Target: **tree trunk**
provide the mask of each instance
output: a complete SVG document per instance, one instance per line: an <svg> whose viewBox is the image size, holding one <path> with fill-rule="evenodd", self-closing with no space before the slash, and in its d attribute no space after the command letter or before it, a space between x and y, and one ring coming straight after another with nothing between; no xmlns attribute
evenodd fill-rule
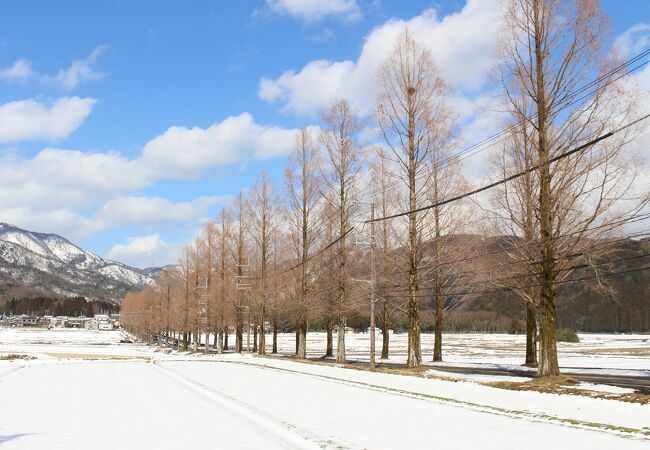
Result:
<svg viewBox="0 0 650 450"><path fill-rule="evenodd" d="M262 315L259 334L259 341L258 354L261 355L266 355L266 338L265 315L262 311Z"/></svg>
<svg viewBox="0 0 650 450"><path fill-rule="evenodd" d="M255 352L259 351L258 350L258 326L259 325L255 324L253 326L253 347L252 351Z"/></svg>
<svg viewBox="0 0 650 450"><path fill-rule="evenodd" d="M544 81L544 57L541 40L543 32L540 15L541 6L538 0L534 0L535 49L536 71L536 84L537 121L540 187L539 200L540 233L542 244L541 285L540 293L541 301L541 338L540 358L538 375L542 377L559 375L559 367L557 357L555 295L555 278L554 249L552 240L553 226L552 195L551 185L552 177L549 164L549 151L547 137L548 130L547 125L548 116L546 94L546 87Z"/></svg>
<svg viewBox="0 0 650 450"><path fill-rule="evenodd" d="M229 332L227 328L224 330L223 341L223 347L224 351L227 351L229 348L228 340L229 336Z"/></svg>
<svg viewBox="0 0 650 450"><path fill-rule="evenodd" d="M274 354L278 353L278 327L277 322L278 321L274 320L273 327L273 342L272 353Z"/></svg>
<svg viewBox="0 0 650 450"><path fill-rule="evenodd" d="M337 333L337 349L336 362L339 364L346 364L345 334L345 322L344 318L340 317L338 321L337 328L338 326Z"/></svg>
<svg viewBox="0 0 650 450"><path fill-rule="evenodd" d="M528 302L526 305L526 352L525 365L531 367L537 367L537 334L536 311L536 307Z"/></svg>
<svg viewBox="0 0 650 450"><path fill-rule="evenodd" d="M434 315L434 348L433 361L438 362L442 361L442 308L441 306L442 302L441 298L437 294L436 299L436 311Z"/></svg>
<svg viewBox="0 0 650 450"><path fill-rule="evenodd" d="M539 371L539 376L555 376L560 374L557 356L557 337L556 314L555 306L554 302L548 302L544 301L540 308L541 342L540 350Z"/></svg>
<svg viewBox="0 0 650 450"><path fill-rule="evenodd" d="M222 354L224 350L224 347L223 342L224 344L223 332L219 332L216 336L217 336L216 343L217 354Z"/></svg>
<svg viewBox="0 0 650 450"><path fill-rule="evenodd" d="M327 335L326 342L326 350L325 357L333 357L333 330L334 322L332 317L327 317L326 330Z"/></svg>
<svg viewBox="0 0 650 450"><path fill-rule="evenodd" d="M381 315L382 317L382 346L381 359L389 359L389 319L388 302L383 300L383 306Z"/></svg>
<svg viewBox="0 0 650 450"><path fill-rule="evenodd" d="M408 254L408 287L409 295L407 311L408 319L408 343L407 368L414 368L419 366L421 362L420 329L419 316L418 261L418 244L417 213L413 212L409 216L409 222L408 231L409 235ZM417 170L414 116L410 113L413 109L413 96L415 92L412 87L408 87L408 164L409 210L414 212L417 207L417 193L416 182Z"/></svg>
<svg viewBox="0 0 650 450"><path fill-rule="evenodd" d="M306 359L306 345L307 325L305 319L301 319L298 329L297 338L298 339L297 344L297 350L296 354L298 358L302 359Z"/></svg>
<svg viewBox="0 0 650 450"><path fill-rule="evenodd" d="M235 340L236 338L235 347L235 352L240 353L242 352L243 348L243 324L239 321L236 326L236 331Z"/></svg>

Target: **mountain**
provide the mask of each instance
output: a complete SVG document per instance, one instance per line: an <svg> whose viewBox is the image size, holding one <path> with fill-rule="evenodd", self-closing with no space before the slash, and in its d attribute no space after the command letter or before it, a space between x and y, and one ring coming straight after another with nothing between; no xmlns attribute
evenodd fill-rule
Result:
<svg viewBox="0 0 650 450"><path fill-rule="evenodd" d="M559 327L588 332L650 332L650 238L638 239L613 239L601 242L608 252L601 258L591 262L601 270L602 279L594 279L592 269L582 266L583 261L577 261L577 266L557 287L557 321ZM507 270L513 263L502 249L514 246L512 237L486 237L468 234L442 236L441 241L450 253L449 259L453 264L445 265L443 273L448 284L455 284L457 295L450 294L445 300L446 328L450 331L469 331L490 332L525 331L526 310L524 303L511 292L487 282L490 278L509 277ZM408 299L405 288L393 292L383 293L381 272L378 276L378 293L384 298L392 299L392 327L405 331L407 324L402 304ZM431 276L420 278L420 325L427 331L432 331L434 298L431 288ZM370 250L357 247L350 250L349 263L351 278L370 280ZM424 269L432 267L435 263L432 241L422 241L421 264ZM406 270L400 269L389 269L388 283L406 286ZM367 326L368 310L362 309L358 317L348 317L349 326L363 328ZM397 251L389 261L404 261ZM605 281L608 289L603 289Z"/></svg>
<svg viewBox="0 0 650 450"><path fill-rule="evenodd" d="M153 282L160 268L139 269L102 258L77 246L59 235L28 231L5 223L0 223L0 301L16 297L39 295L70 296L82 296L92 300L120 302L126 292L142 288L146 284Z"/></svg>

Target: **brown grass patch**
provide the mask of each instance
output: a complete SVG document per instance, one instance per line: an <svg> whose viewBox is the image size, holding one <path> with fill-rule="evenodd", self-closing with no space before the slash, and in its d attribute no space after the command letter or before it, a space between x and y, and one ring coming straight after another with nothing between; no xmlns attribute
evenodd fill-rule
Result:
<svg viewBox="0 0 650 450"><path fill-rule="evenodd" d="M494 388L522 391L531 391L564 395L575 395L601 399L615 400L645 405L650 403L650 395L637 392L631 393L617 393L594 391L572 387L568 384L559 380L546 380L542 378L538 378L525 382L511 382L501 381L480 383ZM570 378L561 376L560 378Z"/></svg>
<svg viewBox="0 0 650 450"><path fill-rule="evenodd" d="M650 347L636 347L634 348L614 348L598 349L596 348L592 349L588 349L576 350L575 353L588 354L613 354L611 353L619 354L639 356L650 356Z"/></svg>
<svg viewBox="0 0 650 450"><path fill-rule="evenodd" d="M36 357L28 355L10 354L6 354L8 355L0 355L0 360L6 360L10 361L19 360L31 360L36 359Z"/></svg>

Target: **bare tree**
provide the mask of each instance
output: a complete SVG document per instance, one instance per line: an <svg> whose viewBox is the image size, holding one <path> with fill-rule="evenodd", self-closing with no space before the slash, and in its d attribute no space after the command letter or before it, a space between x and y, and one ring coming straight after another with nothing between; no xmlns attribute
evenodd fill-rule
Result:
<svg viewBox="0 0 650 450"><path fill-rule="evenodd" d="M526 116L525 130L530 130L530 143L534 148L535 163L538 167L535 190L538 196L535 220L539 235L539 252L534 259L539 287L539 300L541 335L539 362L539 376L558 376L556 327L556 294L558 278L568 277L576 260L558 257L581 252L589 260L597 250L598 234L613 231L605 226L596 229L595 225L634 216L641 206L639 201L620 201L630 195L634 176L624 158L623 149L635 130L629 129L559 161L550 163L551 159L563 152L589 142L630 119L634 109L631 97L621 83L614 82L615 73L610 70L617 63L613 58L603 56L601 42L608 21L596 0L511 0L506 11L501 80L515 121ZM593 76L597 81L578 96L573 95Z"/></svg>
<svg viewBox="0 0 650 450"><path fill-rule="evenodd" d="M400 297L394 295L391 291L396 283L398 268L396 241L396 228L393 221L385 220L377 224L375 239L379 248L379 259L377 267L377 281L375 289L377 298L381 300L381 306L378 317L382 332L382 344L381 359L389 359L389 348L391 321L394 311L401 306ZM394 213L399 200L399 191L392 189L391 183L394 179L389 158L384 147L377 147L375 157L370 170L371 180L371 186L378 215L382 217L386 217Z"/></svg>
<svg viewBox="0 0 650 450"><path fill-rule="evenodd" d="M308 292L310 281L308 277L309 266L308 262L314 245L318 236L315 221L317 213L316 209L319 196L319 158L309 129L305 128L297 133L295 151L290 155L285 172L286 190L289 200L289 211L288 218L296 258L299 263L296 270L295 320L296 330L296 353L299 358L306 358L306 345L308 324L309 304Z"/></svg>
<svg viewBox="0 0 650 450"><path fill-rule="evenodd" d="M235 351L241 353L243 349L244 318L248 319L250 317L249 286L250 281L248 252L249 250L246 202L243 191L240 191L233 205L233 219L234 231L233 242L234 246L232 249L233 255L233 259L235 263L236 291L234 298L235 328Z"/></svg>
<svg viewBox="0 0 650 450"><path fill-rule="evenodd" d="M444 97L447 87L436 71L429 51L412 39L406 29L400 36L395 46L379 72L381 92L378 102L377 119L385 141L392 153L399 168L398 178L404 183L407 194L406 210L414 211L429 199L426 180L421 180L424 169L430 161L431 108ZM420 310L419 293L420 289L419 268L421 257L421 244L423 224L423 215L413 212L407 216L408 241L406 246L407 258L408 293L409 298L407 307L408 321L408 349L407 366L411 368L417 367L421 362L420 327L419 314Z"/></svg>
<svg viewBox="0 0 650 450"><path fill-rule="evenodd" d="M467 242L454 236L465 230L468 214L467 209L460 203L457 202L442 206L435 206L425 220L425 229L431 241L432 251L432 259L430 267L426 272L425 284L430 284L433 298L434 334L434 344L433 361L442 361L442 332L447 298L453 293L453 287L461 278L457 266L448 263L466 250ZM454 146L456 126L454 117L442 100L431 105L430 112L429 140L430 162L428 169L428 189L431 204L437 204L446 199L454 197L467 188L467 184L460 174L461 163L451 157ZM456 293L456 298L451 297L451 304L460 300ZM441 90L439 94L445 94Z"/></svg>
<svg viewBox="0 0 650 450"><path fill-rule="evenodd" d="M249 194L251 223L250 231L253 242L255 246L256 274L255 280L257 285L255 291L257 305L256 309L257 315L256 321L259 325L259 339L258 352L261 356L266 354L266 322L268 318L268 310L271 296L269 280L271 273L274 249L272 240L277 226L277 207L278 201L275 195L272 183L266 172L262 172Z"/></svg>
<svg viewBox="0 0 650 450"><path fill-rule="evenodd" d="M348 278L346 263L347 256L346 237L351 224L351 219L356 203L355 199L356 187L361 167L361 148L358 143L356 137L360 129L360 123L354 110L345 100L339 100L334 102L323 115L323 120L326 126L321 135L321 140L325 149L327 163L324 177L330 194L325 196L330 200L338 218L336 233L338 255L337 260L338 271L337 276L338 299L337 312L337 363L345 363L346 359L345 344L345 334L347 309L346 300L346 289Z"/></svg>
<svg viewBox="0 0 650 450"><path fill-rule="evenodd" d="M215 269L217 276L217 281L212 295L214 299L214 304L212 309L217 336L217 353L223 353L226 344L225 337L228 332L228 319L230 311L228 297L233 295L232 270L232 266L229 249L231 237L230 220L230 211L224 207L218 213L216 222L213 227L215 244Z"/></svg>

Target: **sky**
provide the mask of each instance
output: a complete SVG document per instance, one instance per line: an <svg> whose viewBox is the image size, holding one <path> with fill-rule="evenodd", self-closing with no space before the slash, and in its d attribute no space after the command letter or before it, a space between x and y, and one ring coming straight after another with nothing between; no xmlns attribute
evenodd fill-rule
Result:
<svg viewBox="0 0 650 450"><path fill-rule="evenodd" d="M496 125L482 106L491 99L490 73L494 66L500 14L497 0L442 1L396 0L275 0L203 1L139 0L67 1L0 0L0 220L34 231L58 233L96 254L140 267L174 263L182 246L240 190L249 188L264 169L281 190L285 156L292 150L296 130L306 126L319 127L319 114L334 98L346 97L364 116L372 113L376 92L375 73L398 35L406 26L432 53L436 65L453 90L465 143L470 144L494 131ZM605 0L601 3L612 19L607 44L629 56L650 46L650 2L643 0ZM650 69L636 75L642 85L650 89ZM479 162L469 164L469 170L480 171Z"/></svg>

